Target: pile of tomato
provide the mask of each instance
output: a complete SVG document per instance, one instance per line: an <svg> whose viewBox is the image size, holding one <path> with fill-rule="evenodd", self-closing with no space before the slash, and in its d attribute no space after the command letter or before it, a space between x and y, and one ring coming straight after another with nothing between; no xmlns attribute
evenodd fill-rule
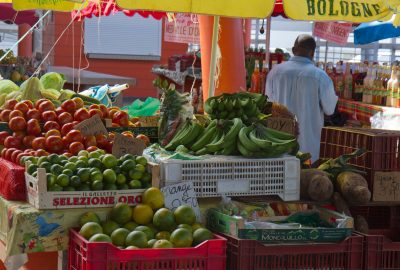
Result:
<svg viewBox="0 0 400 270"><path fill-rule="evenodd" d="M40 99L34 103L28 100L23 101L9 100L6 103L0 113L0 121L8 123L9 128L12 132L4 131L0 132L0 145L4 147L1 153L2 158L18 163L22 156L45 156L51 153L64 154L67 156L77 155L80 150L96 151L99 147L111 153L114 136L112 132L108 136L104 135L90 136L85 136L74 127L81 122L95 115L99 115L101 119L112 119L112 127L126 127L135 125L130 121L128 113L116 107L108 108L106 106L94 104L87 108L84 107L84 101L80 98L73 98L62 103L60 107L56 107L50 100L44 99ZM150 142L147 136L140 134L136 138L144 140L147 145ZM136 137L132 132L127 131L122 133L125 137Z"/></svg>

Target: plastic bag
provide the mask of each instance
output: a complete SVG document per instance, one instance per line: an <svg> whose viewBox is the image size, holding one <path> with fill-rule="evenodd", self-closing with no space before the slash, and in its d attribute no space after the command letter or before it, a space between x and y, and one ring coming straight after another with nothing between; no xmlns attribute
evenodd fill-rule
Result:
<svg viewBox="0 0 400 270"><path fill-rule="evenodd" d="M148 97L144 102L138 99L134 101L131 105L123 107L123 110L127 110L130 116L130 117L145 116L154 116L156 113L160 108L160 102L157 98Z"/></svg>
<svg viewBox="0 0 400 270"><path fill-rule="evenodd" d="M374 129L396 130L400 130L400 115L394 110L392 111L388 110L390 111L380 112L376 113L375 115L370 118L371 123L371 127Z"/></svg>

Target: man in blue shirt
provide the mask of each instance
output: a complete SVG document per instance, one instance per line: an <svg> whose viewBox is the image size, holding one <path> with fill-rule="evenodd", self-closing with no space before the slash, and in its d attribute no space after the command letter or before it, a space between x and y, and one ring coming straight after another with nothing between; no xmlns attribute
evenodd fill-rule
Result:
<svg viewBox="0 0 400 270"><path fill-rule="evenodd" d="M311 153L313 162L317 161L319 157L321 131L324 123L324 114L329 115L334 113L338 98L335 93L333 83L329 76L322 70L316 67L313 61L316 47L315 39L311 36L307 35L300 35L296 40L293 49L294 56L289 61L274 67L268 75L266 86L266 92L270 101L280 103L286 106L292 113L296 115L299 125L299 135L300 151Z"/></svg>

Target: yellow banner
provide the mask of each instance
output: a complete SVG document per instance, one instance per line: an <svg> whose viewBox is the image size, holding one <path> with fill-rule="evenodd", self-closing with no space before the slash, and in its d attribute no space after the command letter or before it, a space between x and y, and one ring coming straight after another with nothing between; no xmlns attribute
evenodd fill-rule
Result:
<svg viewBox="0 0 400 270"><path fill-rule="evenodd" d="M69 12L73 10L78 10L84 8L87 4L87 0L82 1L76 0L12 0L14 10L23 10L40 9L47 10L62 11Z"/></svg>
<svg viewBox="0 0 400 270"><path fill-rule="evenodd" d="M294 20L317 21L345 21L357 23L367 22L381 20L389 20L395 11L400 5L400 1L396 0L284 0L283 3L285 12L287 16Z"/></svg>
<svg viewBox="0 0 400 270"><path fill-rule="evenodd" d="M217 15L229 17L256 18L265 18L271 15L275 4L275 0L246 0L248 1L240 0L117 0L117 4L122 8L127 9L150 10L171 12L190 13L212 15Z"/></svg>

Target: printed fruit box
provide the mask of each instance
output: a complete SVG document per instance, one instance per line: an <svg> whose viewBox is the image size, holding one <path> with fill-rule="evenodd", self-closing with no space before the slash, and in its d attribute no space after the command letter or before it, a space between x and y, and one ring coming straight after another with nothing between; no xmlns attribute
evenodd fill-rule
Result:
<svg viewBox="0 0 400 270"><path fill-rule="evenodd" d="M227 234L244 239L256 240L265 244L282 243L302 243L306 242L325 243L333 243L340 242L352 234L354 225L353 224L353 218L349 217L327 209L316 207L321 217L324 221L340 220L342 225L341 228L304 228L282 229L245 229L245 221L242 217L225 215L216 209L210 209L207 214L207 226L212 229L218 232ZM285 219L287 217L272 217L263 219L262 221L277 221Z"/></svg>
<svg viewBox="0 0 400 270"><path fill-rule="evenodd" d="M88 191L58 191L52 192L47 190L47 183L46 170L43 168L37 168L37 177L30 176L25 170L25 182L27 190L27 199L29 203L39 210L46 209L88 208L112 207L119 202L127 203L131 205L135 205L142 202L142 193L146 190L144 189L112 190ZM148 163L147 170L152 176L152 186L157 187L159 186L159 165L152 163ZM27 163L26 169L29 165Z"/></svg>

